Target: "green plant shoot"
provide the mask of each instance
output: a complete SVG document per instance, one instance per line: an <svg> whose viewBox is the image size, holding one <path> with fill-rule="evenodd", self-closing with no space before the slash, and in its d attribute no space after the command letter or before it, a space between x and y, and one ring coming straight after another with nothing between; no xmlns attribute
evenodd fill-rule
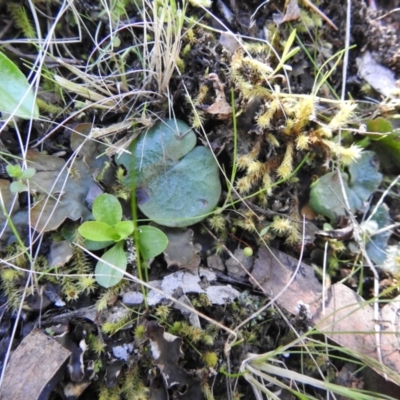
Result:
<svg viewBox="0 0 400 400"><path fill-rule="evenodd" d="M131 236L134 230L134 223L131 221L122 221L122 208L118 200L115 196L108 194L102 194L95 199L92 210L95 221L88 221L83 223L78 230L83 237L89 241L89 247L99 249L107 247L114 244L111 248L106 251L96 265L95 274L97 282L102 286L108 288L116 285L122 279L127 267L127 258L124 249L124 240ZM144 226L139 228L139 239L140 253L144 259L150 259L161 253L166 248L168 241L164 233L154 227ZM97 242L97 246L91 246L91 242Z"/></svg>
<svg viewBox="0 0 400 400"><path fill-rule="evenodd" d="M10 164L6 166L7 172L12 179L13 177L13 181L10 186L10 191L14 193L18 193L29 190L24 180L27 180L31 178L35 175L36 171L34 168L29 167L23 170L20 165L12 165Z"/></svg>

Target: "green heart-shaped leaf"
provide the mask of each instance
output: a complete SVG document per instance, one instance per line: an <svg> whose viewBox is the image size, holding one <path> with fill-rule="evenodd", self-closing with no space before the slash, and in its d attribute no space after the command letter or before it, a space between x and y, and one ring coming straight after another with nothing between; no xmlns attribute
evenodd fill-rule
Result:
<svg viewBox="0 0 400 400"><path fill-rule="evenodd" d="M124 165L129 172L125 183L130 186L134 180L139 209L149 218L161 225L176 227L188 226L200 221L215 208L220 197L221 189L218 166L210 150L202 146L195 147L196 141L196 135L187 124L178 120L167 120L159 123L132 143L129 149L133 155L124 154L116 161Z"/></svg>
<svg viewBox="0 0 400 400"><path fill-rule="evenodd" d="M380 266L383 264L387 256L386 251L388 241L391 235L391 230L387 230L373 236L367 241L366 246L366 250L371 260L376 264ZM378 206L378 207L375 213L372 218L372 220L376 225L377 229L381 229L391 224L391 219L389 214L389 210L385 203Z"/></svg>
<svg viewBox="0 0 400 400"><path fill-rule="evenodd" d="M345 192L351 212L360 211L365 211L365 203L378 187L382 179L382 175L377 171L378 167L375 155L372 151L364 151L358 161L352 163L349 167L350 180L347 173L336 171L327 173L321 177L313 184L310 194L310 206L316 212L330 218L331 222L335 223L338 217L346 215L346 202L343 195L343 191ZM341 180L344 183L342 188Z"/></svg>

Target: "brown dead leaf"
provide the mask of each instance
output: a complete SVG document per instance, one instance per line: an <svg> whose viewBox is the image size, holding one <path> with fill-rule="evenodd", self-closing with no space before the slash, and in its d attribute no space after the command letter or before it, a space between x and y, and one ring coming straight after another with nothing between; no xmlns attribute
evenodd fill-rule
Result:
<svg viewBox="0 0 400 400"><path fill-rule="evenodd" d="M199 266L201 260L198 254L202 247L198 244L193 244L193 230L189 228L184 230L177 228L169 228L161 226L157 226L168 236L168 245L164 252L164 254L168 269L182 269L193 270Z"/></svg>
<svg viewBox="0 0 400 400"><path fill-rule="evenodd" d="M114 387L116 384L119 376L124 365L124 361L120 360L114 360L106 366L106 373L104 379L106 383L107 387Z"/></svg>
<svg viewBox="0 0 400 400"><path fill-rule="evenodd" d="M285 22L290 22L288 21L296 20L300 18L300 9L298 5L298 0L289 0L285 2L287 6L284 16L277 14L273 15L273 19L276 24L279 25ZM330 25L333 29L338 30L335 24L317 7L309 0L302 0L303 5L310 8L313 12L320 16L324 21Z"/></svg>
<svg viewBox="0 0 400 400"><path fill-rule="evenodd" d="M38 330L34 330L22 341L13 354L7 368L4 381L1 388L0 399L15 400L28 399L32 400L47 399L56 383L62 378L63 370L70 355L69 351L61 346L52 338Z"/></svg>
<svg viewBox="0 0 400 400"><path fill-rule="evenodd" d="M68 241L64 240L65 241L55 242L50 246L50 251L47 257L49 267L60 267L66 264L72 257L74 253L73 249L71 245Z"/></svg>
<svg viewBox="0 0 400 400"><path fill-rule="evenodd" d="M71 137L71 147L77 154L73 155L67 162L61 158L43 154L37 151L31 150L27 152L27 158L30 167L35 168L36 173L30 180L30 190L37 195L35 203L31 211L31 220L33 228L38 231L45 232L55 230L68 218L74 221L81 219L87 219L91 214L89 209L90 193L102 193L96 181L100 179L109 186L114 182L114 168L107 167L109 159L105 154L106 146L100 142L88 139L92 128L92 124L80 124L75 127Z"/></svg>
<svg viewBox="0 0 400 400"><path fill-rule="evenodd" d="M31 161L30 165L37 170L36 174L30 179L31 191L37 195L35 203L31 210L31 219L32 227L37 231L45 232L55 230L68 218L74 221L81 219L87 219L91 214L86 203L86 198L93 185L96 184L92 175L92 171L84 160L79 158L75 159L71 168L67 168L67 164L63 159L53 156L44 155L36 151L27 151L27 160ZM95 152L92 157L97 157Z"/></svg>
<svg viewBox="0 0 400 400"><path fill-rule="evenodd" d="M363 79L377 91L386 97L390 96L399 91L396 85L395 73L388 68L380 64L375 60L370 52L366 50L366 52L356 59L357 63L358 71L358 75Z"/></svg>
<svg viewBox="0 0 400 400"><path fill-rule="evenodd" d="M83 356L87 347L84 339L82 339L78 346L71 338L69 333L70 332L66 331L61 334L55 337L55 340L66 349L70 351L71 355L68 366L68 370L70 375L70 379L74 382L78 382L82 380L85 374L85 367L83 361Z"/></svg>
<svg viewBox="0 0 400 400"><path fill-rule="evenodd" d="M230 105L226 100L224 90L224 86L221 82L217 74L211 73L208 77L209 80L213 82L213 85L216 93L216 97L215 101L212 105L208 106L199 106L204 112L209 114L216 115L218 119L224 120L230 118L232 114L232 109Z"/></svg>
<svg viewBox="0 0 400 400"><path fill-rule="evenodd" d="M91 134L94 125L87 123L83 123L76 126L75 127L71 135L71 147L73 151L78 151L78 158L82 159L89 169L92 176L97 180L101 174L101 180L106 186L110 186L115 183L115 168L109 165L105 170L104 166L109 164L109 157L105 155L107 148L105 145L97 140L89 139L88 138Z"/></svg>
<svg viewBox="0 0 400 400"><path fill-rule="evenodd" d="M253 284L257 281L268 296L273 297L277 296L276 301L281 307L292 313L297 313L300 304L306 304L312 316L310 322L319 331L341 346L350 349L353 355L361 358L379 373L382 374L381 369L375 368L379 363L379 356L377 350L374 315L371 305L358 295L351 289L340 283L336 283L327 289L325 295L325 304L323 308L322 286L315 276L313 268L301 262L297 273L292 282L288 285L298 264L298 260L275 249L260 248L259 255L252 272ZM381 317L383 321L390 321L383 328L380 337L383 363L388 379L400 386L400 355L398 349L397 333L400 328L396 312L400 309L400 296L398 301L393 301L382 310Z"/></svg>
<svg viewBox="0 0 400 400"><path fill-rule="evenodd" d="M284 15L278 14L274 14L273 17L274 22L278 25L287 22L299 19L300 17L300 9L298 5L298 0L288 0L286 8L285 13Z"/></svg>
<svg viewBox="0 0 400 400"><path fill-rule="evenodd" d="M341 370L336 372L336 375L333 382L343 387L346 387L354 389L364 389L364 383L362 378L357 378L357 365L350 363L346 363L341 369ZM343 396L336 396L336 400L346 400L347 398Z"/></svg>
<svg viewBox="0 0 400 400"><path fill-rule="evenodd" d="M233 33L229 32L222 32L219 39L219 43L227 50L233 54L237 49L240 45L240 38L236 37Z"/></svg>

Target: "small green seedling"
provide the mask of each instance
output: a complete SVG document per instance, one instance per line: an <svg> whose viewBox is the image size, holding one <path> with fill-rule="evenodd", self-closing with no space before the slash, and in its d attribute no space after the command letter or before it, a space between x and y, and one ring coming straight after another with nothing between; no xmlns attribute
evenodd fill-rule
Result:
<svg viewBox="0 0 400 400"><path fill-rule="evenodd" d="M30 179L35 175L36 171L34 168L29 167L23 170L20 165L12 165L10 164L6 166L7 173L12 179L13 177L13 181L10 185L10 191L14 193L18 193L23 192L28 190L27 184L23 181Z"/></svg>
<svg viewBox="0 0 400 400"><path fill-rule="evenodd" d="M78 229L79 233L86 239L93 242L98 242L97 250L114 244L111 248L106 251L97 263L95 270L96 281L102 286L108 288L114 286L123 278L127 265L127 257L124 250L124 241L134 232L134 225L132 221L122 221L122 208L116 197L109 194L102 194L95 199L92 210L95 221L84 222ZM155 227L143 226L138 229L140 252L143 258L148 259L152 258L161 253L167 246L168 240L165 234Z"/></svg>

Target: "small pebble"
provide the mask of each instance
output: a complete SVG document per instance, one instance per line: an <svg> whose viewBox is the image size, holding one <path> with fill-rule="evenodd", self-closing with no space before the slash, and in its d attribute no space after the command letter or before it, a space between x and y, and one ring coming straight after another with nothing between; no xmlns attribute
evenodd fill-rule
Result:
<svg viewBox="0 0 400 400"><path fill-rule="evenodd" d="M237 249L233 252L236 259L232 258L228 259L225 264L228 272L228 275L234 278L239 279L246 278L247 274L244 268L248 271L251 271L254 263L254 257L244 255L243 249Z"/></svg>
<svg viewBox="0 0 400 400"><path fill-rule="evenodd" d="M112 348L112 351L115 358L121 359L127 361L129 357L133 350L133 345L131 344L122 344L124 345L119 345Z"/></svg>
<svg viewBox="0 0 400 400"><path fill-rule="evenodd" d="M222 272L225 272L225 267L222 260L220 256L216 254L215 254L208 257L207 258L207 263L208 267L214 269L214 270L218 270Z"/></svg>
<svg viewBox="0 0 400 400"><path fill-rule="evenodd" d="M131 306L140 305L143 301L144 299L142 294L143 293L130 291L123 294L122 303L127 306Z"/></svg>

